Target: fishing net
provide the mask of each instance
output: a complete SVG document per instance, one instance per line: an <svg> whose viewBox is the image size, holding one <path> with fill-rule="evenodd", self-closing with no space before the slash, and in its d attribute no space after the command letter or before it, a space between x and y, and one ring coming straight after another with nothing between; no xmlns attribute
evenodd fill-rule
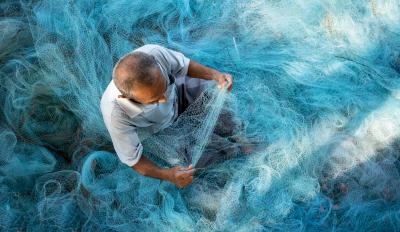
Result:
<svg viewBox="0 0 400 232"><path fill-rule="evenodd" d="M225 0L218 1L182 0L149 1L39 0L5 0L0 3L0 223L0 230L11 231L303 231L400 231L400 160L400 3L396 0L369 1L349 0L290 1L254 0L247 1ZM168 182L141 176L118 160L100 112L100 99L111 78L112 68L120 57L136 48L149 43L158 44L176 50L201 63L233 75L235 88L229 94L212 86L167 129L143 139L145 153L162 167L204 163L189 187L180 190ZM236 141L244 135L257 145L250 154L245 155ZM214 157L222 153L230 157L211 164L204 162L204 157Z"/></svg>

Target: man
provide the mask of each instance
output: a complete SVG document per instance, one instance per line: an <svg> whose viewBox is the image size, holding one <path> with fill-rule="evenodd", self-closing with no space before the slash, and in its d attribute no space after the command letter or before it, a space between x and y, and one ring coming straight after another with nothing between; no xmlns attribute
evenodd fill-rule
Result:
<svg viewBox="0 0 400 232"><path fill-rule="evenodd" d="M138 127L144 128L151 133L156 133L170 126L178 116L185 109L184 105L192 103L204 89L209 81L216 81L219 88L227 88L229 92L232 88L232 78L230 74L225 74L189 59L179 52L174 51L158 45L149 44L139 48L121 58L114 67L112 80L105 91L101 100L101 109L105 124L110 134L116 153L121 161L135 170L142 175L169 181L180 187L185 187L192 182L195 169L191 165L187 167L177 166L168 169L160 168L142 154L143 148L137 132Z"/></svg>

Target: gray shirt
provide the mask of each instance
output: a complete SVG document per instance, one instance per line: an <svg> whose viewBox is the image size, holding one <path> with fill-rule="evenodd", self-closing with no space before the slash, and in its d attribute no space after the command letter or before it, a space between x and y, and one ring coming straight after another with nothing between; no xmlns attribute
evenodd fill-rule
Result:
<svg viewBox="0 0 400 232"><path fill-rule="evenodd" d="M112 140L114 148L120 160L129 166L135 165L141 157L143 148L140 140L171 125L178 115L177 91L175 84L170 82L176 78L183 78L187 73L190 60L181 53L166 48L158 45L149 44L136 49L132 52L139 51L152 55L156 60L164 77L167 81L168 85L167 92L167 102L147 105L136 104L128 99L117 97L122 94L116 87L112 79L101 98L101 110L106 127L108 130Z"/></svg>

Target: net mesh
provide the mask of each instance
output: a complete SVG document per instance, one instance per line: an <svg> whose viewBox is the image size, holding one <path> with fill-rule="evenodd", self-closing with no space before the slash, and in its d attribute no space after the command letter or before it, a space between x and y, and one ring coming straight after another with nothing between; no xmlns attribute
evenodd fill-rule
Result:
<svg viewBox="0 0 400 232"><path fill-rule="evenodd" d="M233 0L211 1L168 0L164 1L24 0L19 1L5 0L0 3L0 121L0 229L14 231L140 231L372 231L400 231L399 161L400 111L400 4L398 0L366 1L350 0L239 1ZM228 94L211 86L170 128L143 140L145 151L161 166L203 164L190 186L179 190L171 183L141 176L120 162L114 152L99 109L101 95L111 79L112 68L120 56L147 43L159 44L182 52L188 57L232 75L234 79L234 89ZM244 132L263 147L244 157L237 140ZM203 157L212 157L222 152L239 156L209 166ZM229 116L235 124L224 123Z"/></svg>

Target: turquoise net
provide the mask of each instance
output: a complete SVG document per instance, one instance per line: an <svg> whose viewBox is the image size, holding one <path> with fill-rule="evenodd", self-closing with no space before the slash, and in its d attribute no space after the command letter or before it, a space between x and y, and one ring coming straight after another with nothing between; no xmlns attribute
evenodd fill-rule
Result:
<svg viewBox="0 0 400 232"><path fill-rule="evenodd" d="M206 1L194 0L136 1L54 0L22 1L4 0L0 4L0 230L21 231L331 231L400 231L399 155L400 147L400 4L398 0L367 1L353 0L294 0ZM120 56L147 43L159 44L182 52L192 59L234 76L234 88L230 94L212 89L202 97L165 132L148 137L144 142L146 151L162 166L195 163L211 151L207 146L227 105L243 126L247 135L263 145L247 156L242 156L202 169L188 188L178 189L173 184L141 176L120 162L115 154L99 108L100 98L111 78L112 68ZM190 159L181 155L186 150Z"/></svg>

